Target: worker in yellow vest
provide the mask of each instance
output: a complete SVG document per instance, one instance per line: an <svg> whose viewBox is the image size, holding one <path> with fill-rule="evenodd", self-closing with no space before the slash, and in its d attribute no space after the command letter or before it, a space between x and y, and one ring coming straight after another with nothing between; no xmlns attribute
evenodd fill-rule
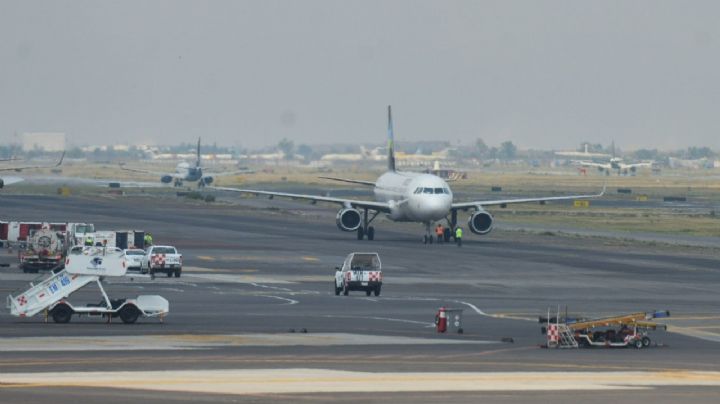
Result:
<svg viewBox="0 0 720 404"><path fill-rule="evenodd" d="M457 227L455 231L455 237L458 247L461 247L462 245L462 241L463 231L461 227Z"/></svg>

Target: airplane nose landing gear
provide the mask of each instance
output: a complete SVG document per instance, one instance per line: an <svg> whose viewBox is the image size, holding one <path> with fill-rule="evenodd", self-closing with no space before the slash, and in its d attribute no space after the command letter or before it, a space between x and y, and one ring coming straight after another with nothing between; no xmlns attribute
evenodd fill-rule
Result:
<svg viewBox="0 0 720 404"><path fill-rule="evenodd" d="M424 245L425 244L431 244L433 243L433 239L431 226L431 222L425 222L426 233L423 238Z"/></svg>

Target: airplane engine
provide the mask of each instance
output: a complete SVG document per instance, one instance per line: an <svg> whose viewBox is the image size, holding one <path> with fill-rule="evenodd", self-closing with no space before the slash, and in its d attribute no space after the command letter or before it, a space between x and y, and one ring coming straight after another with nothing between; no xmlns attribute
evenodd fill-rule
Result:
<svg viewBox="0 0 720 404"><path fill-rule="evenodd" d="M480 208L474 213L469 217L468 224L470 230L474 233L480 235L484 235L489 233L492 229L494 219L488 212Z"/></svg>
<svg viewBox="0 0 720 404"><path fill-rule="evenodd" d="M4 187L4 182L1 178L0 181L0 189Z"/></svg>
<svg viewBox="0 0 720 404"><path fill-rule="evenodd" d="M211 185L214 180L214 178L210 176L206 177L204 177L200 180L206 185Z"/></svg>
<svg viewBox="0 0 720 404"><path fill-rule="evenodd" d="M168 175L165 175L160 178L161 182L166 184L171 183L173 179L172 176Z"/></svg>
<svg viewBox="0 0 720 404"><path fill-rule="evenodd" d="M345 208L337 212L336 218L336 223L338 228L343 231L351 232L357 230L360 226L362 217L360 211L350 208Z"/></svg>

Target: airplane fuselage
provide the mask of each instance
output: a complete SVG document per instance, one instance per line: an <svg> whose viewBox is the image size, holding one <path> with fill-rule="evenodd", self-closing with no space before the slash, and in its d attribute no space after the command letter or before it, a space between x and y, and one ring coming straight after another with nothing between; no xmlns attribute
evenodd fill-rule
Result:
<svg viewBox="0 0 720 404"><path fill-rule="evenodd" d="M176 177L184 181L194 182L199 181L202 177L202 168L198 167L192 167L189 163L185 162L180 162L176 167Z"/></svg>
<svg viewBox="0 0 720 404"><path fill-rule="evenodd" d="M390 171L381 175L376 182L374 189L374 196L377 201L389 203L391 212L387 215L391 220L396 221L431 222L446 218L452 207L453 196L449 186L444 180L437 176L430 174Z"/></svg>

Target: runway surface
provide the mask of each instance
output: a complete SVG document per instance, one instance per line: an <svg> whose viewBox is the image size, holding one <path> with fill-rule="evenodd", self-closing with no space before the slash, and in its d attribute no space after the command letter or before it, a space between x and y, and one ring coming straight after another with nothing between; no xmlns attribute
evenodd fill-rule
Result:
<svg viewBox="0 0 720 404"><path fill-rule="evenodd" d="M157 244L175 244L185 256L183 278L149 278L138 274L105 282L110 297L130 297L140 294L159 294L169 299L171 312L162 324L156 319L141 319L137 324L105 323L97 318L74 318L70 324L45 323L41 316L20 320L0 311L0 401L121 402L136 398L148 401L372 401L429 402L441 399L476 403L481 396L497 402L521 402L540 399L562 402L646 399L662 402L710 402L720 391L720 302L717 298L720 274L716 249L631 244L626 241L555 237L500 230L484 237L468 235L463 245L421 245L421 226L379 221L375 242L362 241L335 228L333 208L286 202L246 199L236 206L208 204L164 198L2 196L3 220L86 221L101 229L144 229L152 231ZM559 305L576 315L592 316L664 309L672 311L668 332L656 332L651 336L657 345L647 349L546 350L537 346L545 341L536 318ZM349 251L377 251L381 255L385 277L381 297L352 292L350 296L335 296L332 289L334 269ZM464 334L437 334L433 327L434 314L439 306L464 309ZM14 252L4 254L0 261L14 264L0 270L0 290L6 295L34 278L16 269ZM72 295L71 302L99 302L100 294L90 288Z"/></svg>

